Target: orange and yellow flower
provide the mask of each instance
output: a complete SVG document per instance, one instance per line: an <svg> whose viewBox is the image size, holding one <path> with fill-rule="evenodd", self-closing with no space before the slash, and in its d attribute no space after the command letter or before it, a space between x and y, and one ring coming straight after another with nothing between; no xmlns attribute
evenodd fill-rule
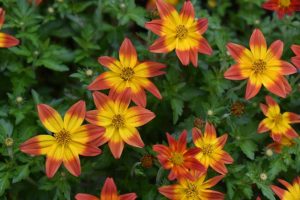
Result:
<svg viewBox="0 0 300 200"><path fill-rule="evenodd" d="M8 34L0 32L0 48L9 48L15 46L19 44L19 40L12 36ZM4 23L5 19L5 11L4 9L0 7L0 29L1 29Z"/></svg>
<svg viewBox="0 0 300 200"><path fill-rule="evenodd" d="M291 139L288 138L284 136L282 136L281 140L278 142L276 142L276 141L268 145L267 148L274 150L277 153L281 153L283 147L289 147L295 144L295 142Z"/></svg>
<svg viewBox="0 0 300 200"><path fill-rule="evenodd" d="M131 93L129 88L125 92L116 97L111 97L99 92L94 92L93 94L94 102L98 110L87 111L86 120L92 124L105 128L105 132L103 136L102 144L108 142L108 145L113 155L116 159L120 158L124 147L124 142L132 146L142 148L144 144L138 132L137 128L149 122L155 117L154 113L140 106L129 107L131 99Z"/></svg>
<svg viewBox="0 0 300 200"><path fill-rule="evenodd" d="M269 0L263 4L262 7L267 10L275 11L277 14L279 19L282 19L287 13L287 15L291 15L296 11L300 11L300 1L298 0Z"/></svg>
<svg viewBox="0 0 300 200"><path fill-rule="evenodd" d="M92 195L81 193L77 194L75 197L76 200L134 200L138 197L137 196L135 193L131 193L120 195L119 195L115 184L113 178L107 178L101 191L100 197L97 197Z"/></svg>
<svg viewBox="0 0 300 200"><path fill-rule="evenodd" d="M102 56L98 59L99 63L108 68L110 71L105 72L98 76L88 87L89 90L99 90L110 89L110 95L114 98L127 89L125 88L130 88L132 92L132 100L138 105L145 107L146 105L146 95L144 89L147 90L160 100L162 97L158 89L148 78L158 76L166 73L160 70L165 69L166 65L156 62L148 61L139 63L137 59L137 55L136 50L129 39L126 38L123 42L120 48L119 55L119 60L111 57Z"/></svg>
<svg viewBox="0 0 300 200"><path fill-rule="evenodd" d="M53 133L53 135L39 135L32 138L20 145L20 150L25 153L32 155L46 155L46 174L49 178L53 177L62 163L71 174L75 176L79 176L81 172L81 168L80 164L79 155L88 156L95 156L100 154L101 150L96 147L101 144L97 144L99 140L103 135L104 129L93 125L81 125L84 120L86 111L84 101L79 101L70 108L66 113L63 120L58 112L51 107L45 104L39 104L37 107L40 120L46 129Z"/></svg>
<svg viewBox="0 0 300 200"><path fill-rule="evenodd" d="M292 58L292 62L299 70L300 68L300 45L292 45L291 50L292 48L292 51L297 55L293 57Z"/></svg>
<svg viewBox="0 0 300 200"><path fill-rule="evenodd" d="M280 60L283 50L283 42L279 40L272 43L269 49L267 49L266 41L262 33L259 29L255 29L250 39L250 50L238 44L230 43L227 46L228 51L237 63L232 66L225 72L224 77L231 80L241 80L248 79L245 98L249 99L257 95L260 90L262 85L266 88L271 92L281 97L285 98L290 91L291 91L291 87L287 81L284 77L284 75L288 75L296 73L297 71L295 67L289 63L284 61Z"/></svg>
<svg viewBox="0 0 300 200"><path fill-rule="evenodd" d="M209 44L203 36L206 31L208 27L208 20L204 18L196 20L193 6L190 1L185 1L182 9L180 15L173 6L167 3L162 0L157 0L156 2L157 8L161 19L156 19L146 23L145 27L160 37L150 46L149 51L156 53L165 53L173 51L175 49L177 55L183 65L188 65L191 61L195 68L198 64L198 52L205 54L210 55L212 54L212 50Z"/></svg>
<svg viewBox="0 0 300 200"><path fill-rule="evenodd" d="M147 3L146 8L148 9L146 10L151 10L156 9L156 0L148 0ZM179 0L164 0L165 2L170 4L174 5L174 6L178 4Z"/></svg>
<svg viewBox="0 0 300 200"><path fill-rule="evenodd" d="M271 131L271 136L273 140L280 143L281 140L283 136L287 137L288 139L292 139L298 137L298 135L296 131L289 125L295 123L300 123L300 115L290 112L285 112L281 114L279 105L269 96L266 96L266 101L267 105L264 104L260 104L261 109L264 114L266 118L260 122L258 129L258 133L263 133L269 131Z"/></svg>
<svg viewBox="0 0 300 200"><path fill-rule="evenodd" d="M271 188L276 195L281 199L279 200L299 200L300 194L300 177L296 177L292 184L292 185L289 183L281 179L278 179L279 182L287 188L287 190L285 190L277 186L273 185L272 184Z"/></svg>
<svg viewBox="0 0 300 200"><path fill-rule="evenodd" d="M203 165L207 168L210 167L216 171L221 174L225 174L227 173L227 169L225 165L225 164L229 164L233 163L233 159L228 153L223 150L224 145L226 144L227 138L227 134L222 135L221 137L217 138L216 133L214 126L209 123L206 123L204 135L202 134L201 130L197 128L193 128L192 132L193 140L194 143L196 147L200 148L200 152L196 157L201 163Z"/></svg>
<svg viewBox="0 0 300 200"><path fill-rule="evenodd" d="M194 178L190 172L192 170L205 171L204 167L195 157L201 150L197 148L193 148L187 149L186 144L187 146L187 132L185 129L181 134L177 142L169 133L166 133L169 146L161 145L162 144L153 145L153 150L158 153L157 157L159 161L165 170L166 169L171 170L168 176L169 180L173 180L177 178L190 179Z"/></svg>
<svg viewBox="0 0 300 200"><path fill-rule="evenodd" d="M185 179L179 179L177 184L173 185L165 186L160 187L159 190L160 193L169 199L174 200L189 200L193 199L204 200L224 200L224 194L221 193L210 189L214 186L224 177L224 175L220 175L205 181L206 177L206 173L201 172L197 171L194 171L190 173L194 176L193 180Z"/></svg>

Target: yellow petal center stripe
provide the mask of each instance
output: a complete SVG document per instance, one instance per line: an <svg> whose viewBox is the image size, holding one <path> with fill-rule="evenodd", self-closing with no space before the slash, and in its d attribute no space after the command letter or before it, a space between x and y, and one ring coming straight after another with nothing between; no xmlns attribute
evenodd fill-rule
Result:
<svg viewBox="0 0 300 200"><path fill-rule="evenodd" d="M58 144L62 145L66 145L69 144L70 140L71 142L71 136L69 132L64 129L63 128L60 132L54 133L54 136Z"/></svg>
<svg viewBox="0 0 300 200"><path fill-rule="evenodd" d="M187 37L188 33L188 29L183 25L179 25L177 26L176 27L176 38L183 39L185 39Z"/></svg>
<svg viewBox="0 0 300 200"><path fill-rule="evenodd" d="M135 74L133 69L129 67L125 67L127 68L123 68L121 74L120 72L120 77L125 81L127 81L131 80L131 79L134 75Z"/></svg>
<svg viewBox="0 0 300 200"><path fill-rule="evenodd" d="M175 152L174 152L170 159L171 162L175 165L182 165L184 162L184 158L182 154L183 153Z"/></svg>

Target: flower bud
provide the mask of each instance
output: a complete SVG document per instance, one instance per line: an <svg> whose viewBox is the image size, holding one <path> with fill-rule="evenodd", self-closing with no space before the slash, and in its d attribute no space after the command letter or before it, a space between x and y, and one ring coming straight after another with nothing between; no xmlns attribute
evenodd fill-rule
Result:
<svg viewBox="0 0 300 200"><path fill-rule="evenodd" d="M9 147L13 146L14 142L13 138L8 137L8 138L5 139L5 144L8 148Z"/></svg>

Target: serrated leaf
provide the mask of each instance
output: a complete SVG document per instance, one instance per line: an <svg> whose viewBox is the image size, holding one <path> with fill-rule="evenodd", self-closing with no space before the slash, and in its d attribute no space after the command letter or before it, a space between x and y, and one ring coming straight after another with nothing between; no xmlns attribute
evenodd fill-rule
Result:
<svg viewBox="0 0 300 200"><path fill-rule="evenodd" d="M255 156L254 153L257 149L257 146L253 141L249 140L243 140L245 141L241 141L240 146L240 147L243 152L249 159L253 160Z"/></svg>
<svg viewBox="0 0 300 200"><path fill-rule="evenodd" d="M40 64L49 69L51 69L55 71L61 71L59 72L67 71L69 70L67 66L62 64L57 63L51 60L43 60L39 61Z"/></svg>
<svg viewBox="0 0 300 200"><path fill-rule="evenodd" d="M173 111L173 124L175 124L178 120L179 116L182 114L184 104L182 100L178 99L172 99L171 102L171 107Z"/></svg>
<svg viewBox="0 0 300 200"><path fill-rule="evenodd" d="M24 166L19 166L16 171L15 174L16 174L13 179L12 182L12 183L16 183L22 180L28 176L29 174L29 165L22 165Z"/></svg>

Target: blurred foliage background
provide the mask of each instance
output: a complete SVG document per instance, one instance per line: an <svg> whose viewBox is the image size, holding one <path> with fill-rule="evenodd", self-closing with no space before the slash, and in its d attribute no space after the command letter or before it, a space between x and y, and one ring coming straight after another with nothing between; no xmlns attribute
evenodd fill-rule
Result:
<svg viewBox="0 0 300 200"><path fill-rule="evenodd" d="M177 135L184 129L189 130L189 141L191 141L191 128L195 125L201 127L203 121L208 120L216 125L218 134L228 133L230 137L225 147L235 160L234 164L228 166L229 172L222 182L217 185L215 189L226 193L226 199L238 200L254 199L260 194L265 199L274 200L275 198L269 186L277 178L282 178L290 182L300 172L300 143L298 139L293 147L283 149L282 154L266 153L266 146L272 141L267 134L257 135L256 131L259 123L264 117L259 107L259 103L264 101L264 96L269 93L264 89L254 98L249 101L244 101L245 82L236 82L223 79L223 73L233 62L226 50L226 44L230 41L247 46L252 30L256 27L260 28L266 37L268 44L278 39L283 40L285 44L283 59L289 61L292 55L290 48L291 44L300 44L300 14L280 20L272 13L261 9L262 0L212 0L206 1L192 0L199 18L206 17L209 21L209 27L205 35L214 50L213 56L199 55L199 68L182 67L174 52L164 55L150 53L147 49L156 37L144 29L144 23L156 17L156 12L145 10L146 1L122 0L45 0L38 6L29 4L27 0L1 0L0 4L6 11L6 22L2 31L15 35L22 42L19 46L9 49L0 49L0 199L24 200L73 199L75 194L81 192L98 195L106 177L113 177L121 193L134 192L143 200L164 199L157 191L158 186L169 183L166 177L167 173L159 170L159 163L149 155L154 155L151 149L152 145L166 141L165 131ZM44 103L51 105L63 114L77 100L82 99L86 101L89 109L95 108L90 94L86 87L96 76L105 70L97 61L98 56L105 55L117 57L119 47L125 36L130 38L137 49L139 60L152 60L167 64L167 74L153 80L163 94L163 100L159 101L149 94L147 108L156 113L156 118L139 130L146 146L143 150L127 146L120 160L114 160L106 145L100 147L105 151L98 157L81 157L82 173L79 178L72 177L62 166L53 179L46 178L44 170L45 160L43 156L32 157L20 152L18 146L30 137L47 132L39 122L35 104ZM288 78L294 91L285 99L276 99L284 111L300 112L299 73ZM239 102L238 113L231 107ZM176 6L181 9L182 1ZM300 126L293 126L300 132ZM210 176L215 175L210 171Z"/></svg>

